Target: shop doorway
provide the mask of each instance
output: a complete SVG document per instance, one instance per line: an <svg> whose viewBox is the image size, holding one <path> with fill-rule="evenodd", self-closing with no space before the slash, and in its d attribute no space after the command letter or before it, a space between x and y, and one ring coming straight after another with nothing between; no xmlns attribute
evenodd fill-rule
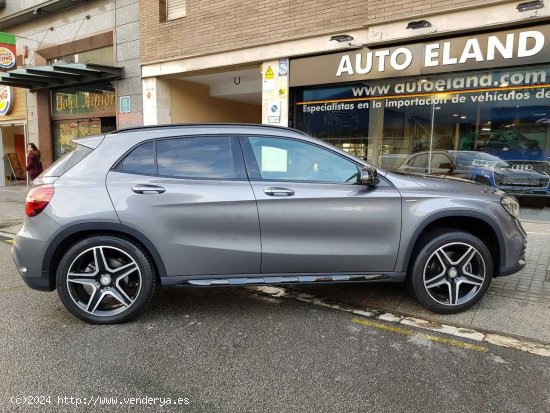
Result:
<svg viewBox="0 0 550 413"><path fill-rule="evenodd" d="M252 123L262 123L262 83L260 67L250 67L237 70L196 75L175 78L170 80L170 91L171 117L172 123L219 122Z"/></svg>
<svg viewBox="0 0 550 413"><path fill-rule="evenodd" d="M24 134L14 134L14 149L20 162L22 165L26 165L26 150L25 139Z"/></svg>
<svg viewBox="0 0 550 413"><path fill-rule="evenodd" d="M106 117L104 118L96 118L73 120L53 121L52 126L54 160L58 159L66 153L74 149L73 139L97 135L110 132L116 129L116 117Z"/></svg>
<svg viewBox="0 0 550 413"><path fill-rule="evenodd" d="M25 171L26 161L25 136L24 125L6 125L1 127L0 167L3 163L3 179L0 179L0 187L4 181L6 185L26 185L26 176Z"/></svg>

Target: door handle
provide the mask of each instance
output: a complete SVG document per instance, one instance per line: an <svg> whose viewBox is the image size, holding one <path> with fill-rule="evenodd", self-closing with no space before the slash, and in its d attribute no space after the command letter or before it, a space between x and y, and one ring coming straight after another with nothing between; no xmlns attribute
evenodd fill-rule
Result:
<svg viewBox="0 0 550 413"><path fill-rule="evenodd" d="M161 194L165 192L167 190L163 187L155 185L143 184L137 184L131 187L132 191L138 194Z"/></svg>
<svg viewBox="0 0 550 413"><path fill-rule="evenodd" d="M295 191L291 189L278 187L266 187L265 189L264 187L264 192L266 195L273 196L293 196L295 193Z"/></svg>

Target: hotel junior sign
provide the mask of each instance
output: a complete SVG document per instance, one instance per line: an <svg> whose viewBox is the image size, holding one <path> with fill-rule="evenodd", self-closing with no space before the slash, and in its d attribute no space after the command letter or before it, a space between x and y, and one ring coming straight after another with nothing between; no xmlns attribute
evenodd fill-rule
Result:
<svg viewBox="0 0 550 413"><path fill-rule="evenodd" d="M540 26L446 39L428 42L373 49L365 48L345 52L294 59L290 63L290 86L298 86L335 83L404 76L408 76L511 66L538 64L550 61L550 25Z"/></svg>

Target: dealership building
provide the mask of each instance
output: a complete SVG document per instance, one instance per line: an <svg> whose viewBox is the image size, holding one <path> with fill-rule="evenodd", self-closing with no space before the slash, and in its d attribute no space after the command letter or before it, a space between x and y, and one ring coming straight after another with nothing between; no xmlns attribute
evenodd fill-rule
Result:
<svg viewBox="0 0 550 413"><path fill-rule="evenodd" d="M532 196L547 196L550 164L550 5L543 1L397 0L367 0L290 2L286 0L208 2L173 0L27 0L0 4L0 31L15 37L14 67L5 69L0 82L0 126L5 180L14 177L8 159L23 158L26 142L35 142L42 151L45 166L71 149L72 139L134 125L197 122L230 122L263 123L297 128L384 168L464 176L464 164L474 180L493 186L517 188ZM0 43L0 70L7 55ZM11 104L4 103L3 96L10 97Z"/></svg>
<svg viewBox="0 0 550 413"><path fill-rule="evenodd" d="M167 1L141 3L142 80L145 124L192 122L254 122L293 127L326 141L376 165L390 169L401 168L434 172L456 172L465 155L478 169L476 180L485 183L531 188L530 195L547 195L550 153L550 5L540 1L414 1L294 2L276 1L267 3L230 1L219 4ZM494 169L500 159L519 173L503 179ZM448 150L456 157L448 159Z"/></svg>

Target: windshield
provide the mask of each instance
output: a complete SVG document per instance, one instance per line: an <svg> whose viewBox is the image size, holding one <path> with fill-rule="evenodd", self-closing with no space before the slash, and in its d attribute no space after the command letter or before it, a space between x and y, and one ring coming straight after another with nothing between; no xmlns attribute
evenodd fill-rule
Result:
<svg viewBox="0 0 550 413"><path fill-rule="evenodd" d="M499 132L508 140L520 142L525 140L526 139L527 139L523 134L519 133L517 129L512 125L507 125L498 129Z"/></svg>
<svg viewBox="0 0 550 413"><path fill-rule="evenodd" d="M509 168L510 166L508 163L495 156L481 152L465 151L449 151L449 153L455 160L458 166L467 167L480 167L484 168L488 167L492 167Z"/></svg>

